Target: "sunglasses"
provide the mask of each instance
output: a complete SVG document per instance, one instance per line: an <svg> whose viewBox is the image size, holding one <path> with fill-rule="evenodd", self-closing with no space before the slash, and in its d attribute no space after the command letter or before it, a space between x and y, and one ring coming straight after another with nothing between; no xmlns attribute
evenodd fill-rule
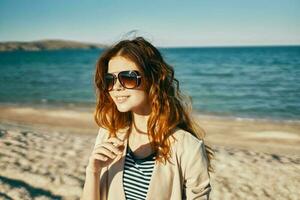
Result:
<svg viewBox="0 0 300 200"><path fill-rule="evenodd" d="M111 91L113 88L114 84L115 84L117 79L118 79L121 85L125 88L129 89L133 89L139 86L141 82L141 77L138 71L134 70L130 70L126 71L122 71L117 74L119 75L117 75L110 73L106 73L104 76L104 81L105 89L109 91Z"/></svg>

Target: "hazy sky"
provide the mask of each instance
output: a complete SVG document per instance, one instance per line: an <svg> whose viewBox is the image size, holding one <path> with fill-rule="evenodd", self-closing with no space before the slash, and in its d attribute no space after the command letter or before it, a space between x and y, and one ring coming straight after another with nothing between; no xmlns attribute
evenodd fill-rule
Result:
<svg viewBox="0 0 300 200"><path fill-rule="evenodd" d="M300 0L192 0L177 1L164 0L59 0L0 0L0 41L29 41L43 39L64 39L108 44L120 40L128 32L132 30L139 30L138 35L144 36L156 45L163 46L202 46L247 45L292 44L300 44Z"/></svg>

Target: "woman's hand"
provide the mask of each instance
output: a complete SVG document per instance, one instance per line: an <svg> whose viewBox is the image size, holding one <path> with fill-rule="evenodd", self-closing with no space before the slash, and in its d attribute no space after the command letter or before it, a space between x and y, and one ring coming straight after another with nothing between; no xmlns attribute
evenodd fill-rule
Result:
<svg viewBox="0 0 300 200"><path fill-rule="evenodd" d="M102 168L107 166L118 156L116 155L121 155L124 149L124 142L118 138L117 137L113 137L108 139L104 142L95 146L93 151L89 159L89 162L87 168L90 171L96 172L100 172Z"/></svg>

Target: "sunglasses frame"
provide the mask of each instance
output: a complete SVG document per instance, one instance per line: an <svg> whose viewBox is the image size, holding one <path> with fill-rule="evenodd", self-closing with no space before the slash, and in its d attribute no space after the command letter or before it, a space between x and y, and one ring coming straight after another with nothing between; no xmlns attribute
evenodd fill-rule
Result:
<svg viewBox="0 0 300 200"><path fill-rule="evenodd" d="M117 75L113 73L105 73L104 78L105 81L105 76L108 75L112 75L113 79L113 84L111 89L108 89L105 82L105 90L109 91L113 90L113 88L116 83L116 82L118 78L119 82L122 86L123 87L127 89L133 89L137 88L141 84L141 80L142 76L141 76L139 71L135 70L126 70L122 71L119 71ZM124 83L122 82L120 77L121 77L123 72L134 73L135 73L136 77L136 82L134 87L130 88L126 87Z"/></svg>

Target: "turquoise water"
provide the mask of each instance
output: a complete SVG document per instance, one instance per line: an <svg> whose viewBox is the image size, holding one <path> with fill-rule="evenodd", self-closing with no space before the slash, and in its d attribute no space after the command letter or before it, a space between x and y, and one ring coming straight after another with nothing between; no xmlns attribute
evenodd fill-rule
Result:
<svg viewBox="0 0 300 200"><path fill-rule="evenodd" d="M245 118L257 118L299 120L300 116L300 46L292 46L288 47L259 47L193 48L166 48L160 49L167 62L175 68L175 75L180 81L182 90L193 98L193 108L203 114L211 114L221 116L229 116ZM0 104L53 105L93 106L95 102L93 79L96 61L102 50L67 50L32 52L0 52Z"/></svg>

